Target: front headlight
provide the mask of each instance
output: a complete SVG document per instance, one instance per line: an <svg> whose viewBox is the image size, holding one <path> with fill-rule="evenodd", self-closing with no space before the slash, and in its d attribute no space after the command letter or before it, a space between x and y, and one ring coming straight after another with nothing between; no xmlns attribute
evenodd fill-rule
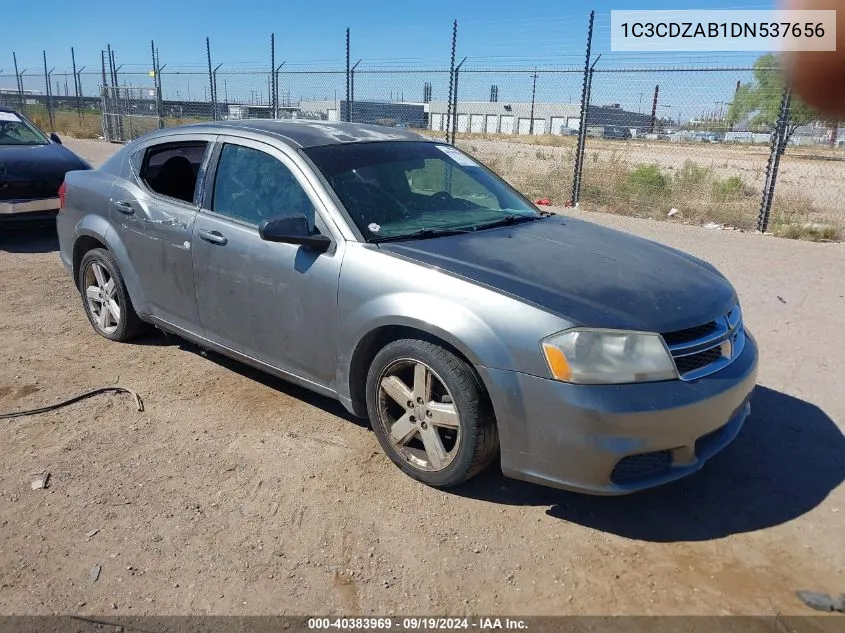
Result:
<svg viewBox="0 0 845 633"><path fill-rule="evenodd" d="M678 375L672 358L658 334L612 330L584 329L579 328L552 335L541 341L541 347L552 375L556 380L584 384L608 384L631 383L677 379Z"/></svg>

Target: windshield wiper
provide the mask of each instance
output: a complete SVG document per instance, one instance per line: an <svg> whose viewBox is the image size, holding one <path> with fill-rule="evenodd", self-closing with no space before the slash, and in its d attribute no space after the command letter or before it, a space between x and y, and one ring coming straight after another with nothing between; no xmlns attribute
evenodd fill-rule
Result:
<svg viewBox="0 0 845 633"><path fill-rule="evenodd" d="M441 228L425 228L411 233L394 236L389 236L374 238L368 241L372 243L391 242L418 239L423 239L462 234L473 232L473 229Z"/></svg>
<svg viewBox="0 0 845 633"><path fill-rule="evenodd" d="M501 219L479 225L476 226L474 230L482 230L486 229L512 225L530 221L535 221L548 216L540 215L535 216L523 215L509 215Z"/></svg>

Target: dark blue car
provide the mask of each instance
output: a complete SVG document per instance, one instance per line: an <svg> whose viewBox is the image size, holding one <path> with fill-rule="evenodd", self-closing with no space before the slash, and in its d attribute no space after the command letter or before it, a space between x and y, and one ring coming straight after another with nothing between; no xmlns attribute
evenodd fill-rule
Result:
<svg viewBox="0 0 845 633"><path fill-rule="evenodd" d="M48 137L23 115L13 110L0 106L0 222L41 220L55 217L60 207L60 189L67 171L91 169L89 164L61 144L59 137L53 133Z"/></svg>

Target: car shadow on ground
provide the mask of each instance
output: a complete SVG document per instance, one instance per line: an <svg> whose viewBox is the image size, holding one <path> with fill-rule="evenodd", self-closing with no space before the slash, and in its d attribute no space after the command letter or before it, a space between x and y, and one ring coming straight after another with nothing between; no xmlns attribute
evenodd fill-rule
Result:
<svg viewBox="0 0 845 633"><path fill-rule="evenodd" d="M757 386L752 401L752 413L735 441L692 476L657 489L620 497L600 497L566 492L504 478L498 468L493 468L451 492L463 496L512 505L549 505L547 515L576 524L628 538L655 542L700 541L720 538L733 534L753 531L787 522L812 510L845 480L845 436L833 421L815 405L774 390Z"/></svg>
<svg viewBox="0 0 845 633"><path fill-rule="evenodd" d="M244 377L262 384L272 389L320 409L339 418L363 427L369 428L369 422L348 412L339 401L316 393L235 360L203 348L183 338L154 329L132 343L150 346L176 346L181 350L198 355Z"/></svg>
<svg viewBox="0 0 845 633"><path fill-rule="evenodd" d="M22 225L2 226L2 217L0 217L0 251L15 253L46 253L58 251L59 247L58 239L54 220Z"/></svg>

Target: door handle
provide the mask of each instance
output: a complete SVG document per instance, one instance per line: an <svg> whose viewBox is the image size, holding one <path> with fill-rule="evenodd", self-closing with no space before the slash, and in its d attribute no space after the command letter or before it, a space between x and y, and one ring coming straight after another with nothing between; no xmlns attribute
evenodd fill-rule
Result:
<svg viewBox="0 0 845 633"><path fill-rule="evenodd" d="M123 214L130 215L134 214L134 209L132 205L129 201L122 200L118 201L114 201L114 205L117 210Z"/></svg>
<svg viewBox="0 0 845 633"><path fill-rule="evenodd" d="M211 231L200 229L199 234L200 238L210 243L220 245L225 245L228 240L222 234L217 231Z"/></svg>

